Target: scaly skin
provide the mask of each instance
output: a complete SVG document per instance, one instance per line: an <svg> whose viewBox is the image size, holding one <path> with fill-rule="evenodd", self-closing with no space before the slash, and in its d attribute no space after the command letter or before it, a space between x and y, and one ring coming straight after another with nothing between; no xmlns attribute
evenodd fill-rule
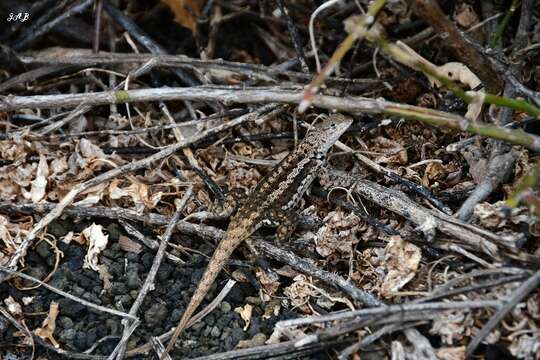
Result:
<svg viewBox="0 0 540 360"><path fill-rule="evenodd" d="M179 323L166 349L166 353L170 351L179 335L183 332L196 309L200 305L214 281L235 249L254 232L261 226L264 220L276 219L278 213L289 211L294 208L313 180L324 163L327 152L352 123L351 119L335 113L326 118L312 129L294 151L286 157L265 177L258 184L245 203L232 218L224 237L217 247L198 286Z"/></svg>

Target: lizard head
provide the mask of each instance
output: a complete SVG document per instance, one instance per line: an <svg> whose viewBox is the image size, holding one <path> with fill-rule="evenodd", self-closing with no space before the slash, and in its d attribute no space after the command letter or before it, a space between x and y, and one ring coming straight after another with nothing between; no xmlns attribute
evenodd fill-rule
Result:
<svg viewBox="0 0 540 360"><path fill-rule="evenodd" d="M317 150L323 156L349 127L353 121L352 117L348 117L341 114L332 114L327 116L325 115L321 117L323 119L318 121L308 133L304 141L312 145L312 148Z"/></svg>

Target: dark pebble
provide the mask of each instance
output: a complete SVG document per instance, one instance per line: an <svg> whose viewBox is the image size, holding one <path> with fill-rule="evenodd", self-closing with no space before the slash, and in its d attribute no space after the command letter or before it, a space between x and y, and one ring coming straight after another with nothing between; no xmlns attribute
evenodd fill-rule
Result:
<svg viewBox="0 0 540 360"><path fill-rule="evenodd" d="M86 333L86 348L88 348L92 346L97 340L97 329L95 328L90 328Z"/></svg>
<svg viewBox="0 0 540 360"><path fill-rule="evenodd" d="M128 293L128 289L126 284L121 282L115 282L112 284L111 293L114 295L119 295L126 294Z"/></svg>
<svg viewBox="0 0 540 360"><path fill-rule="evenodd" d="M116 304L120 304L124 305L125 309L126 307L127 309L132 302L132 299L130 295L126 294L122 295L120 295L115 297L114 300L115 306ZM118 310L122 310L124 309L120 309Z"/></svg>
<svg viewBox="0 0 540 360"><path fill-rule="evenodd" d="M107 328L112 335L119 334L120 325L118 321L111 319L107 319L105 322L105 324Z"/></svg>
<svg viewBox="0 0 540 360"><path fill-rule="evenodd" d="M129 262L137 263L139 260L139 254L134 253L130 252L126 253L125 257L128 261Z"/></svg>
<svg viewBox="0 0 540 360"><path fill-rule="evenodd" d="M76 330L74 328L70 328L64 330L59 333L58 338L61 342L66 343L70 342L75 338L76 334Z"/></svg>
<svg viewBox="0 0 540 360"><path fill-rule="evenodd" d="M95 294L91 292L86 292L80 297L86 300L100 305L101 303L101 299Z"/></svg>
<svg viewBox="0 0 540 360"><path fill-rule="evenodd" d="M170 276L173 270L173 267L169 264L166 263L162 264L158 270L157 274L157 278L159 282L163 282L167 280Z"/></svg>
<svg viewBox="0 0 540 360"><path fill-rule="evenodd" d="M58 221L52 221L47 227L47 232L58 238L65 236L70 230L69 224L68 222Z"/></svg>
<svg viewBox="0 0 540 360"><path fill-rule="evenodd" d="M142 282L136 270L134 268L132 271L128 270L126 275L127 287L130 289L137 289L141 287Z"/></svg>
<svg viewBox="0 0 540 360"><path fill-rule="evenodd" d="M74 301L67 299L59 299L59 304L60 312L62 315L70 317L75 319L79 319L81 318L81 314L85 314L86 312L86 307L83 305Z"/></svg>
<svg viewBox="0 0 540 360"><path fill-rule="evenodd" d="M87 346L86 337L87 335L85 331L78 331L75 337L74 342L75 346L80 350L85 350Z"/></svg>
<svg viewBox="0 0 540 360"><path fill-rule="evenodd" d="M38 254L40 256L45 259L52 255L51 250L49 245L46 241L42 241L36 246L35 250Z"/></svg>
<svg viewBox="0 0 540 360"><path fill-rule="evenodd" d="M108 270L111 275L116 278L120 277L123 275L124 267L121 263L116 262L112 262L109 266Z"/></svg>
<svg viewBox="0 0 540 360"><path fill-rule="evenodd" d="M109 235L109 240L112 242L117 242L121 233L121 229L117 223L112 223L107 226L107 232Z"/></svg>
<svg viewBox="0 0 540 360"><path fill-rule="evenodd" d="M67 329L72 328L74 324L71 318L70 318L66 316L60 316L57 321L56 323L60 328Z"/></svg>
<svg viewBox="0 0 540 360"><path fill-rule="evenodd" d="M147 269L148 269L151 267L154 257L155 256L151 253L147 252L142 255L141 260L142 265Z"/></svg>
<svg viewBox="0 0 540 360"><path fill-rule="evenodd" d="M154 303L144 314L145 322L146 320L147 325L152 327L163 322L166 317L168 316L168 312L167 308L164 304L158 303Z"/></svg>

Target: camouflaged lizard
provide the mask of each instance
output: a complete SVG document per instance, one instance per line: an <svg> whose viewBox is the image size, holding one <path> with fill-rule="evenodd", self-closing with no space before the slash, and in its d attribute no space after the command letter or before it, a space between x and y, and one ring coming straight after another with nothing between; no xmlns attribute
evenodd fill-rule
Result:
<svg viewBox="0 0 540 360"><path fill-rule="evenodd" d="M290 235L294 229L296 216L292 211L309 187L325 163L326 153L352 123L352 119L339 114L333 114L326 117L311 129L297 148L287 156L266 176L261 180L237 212L232 218L224 237L217 247L173 335L167 347L166 352L170 351L179 335L184 331L190 319L203 300L216 278L235 249L261 226L270 223L280 223L277 232L278 237L284 238Z"/></svg>

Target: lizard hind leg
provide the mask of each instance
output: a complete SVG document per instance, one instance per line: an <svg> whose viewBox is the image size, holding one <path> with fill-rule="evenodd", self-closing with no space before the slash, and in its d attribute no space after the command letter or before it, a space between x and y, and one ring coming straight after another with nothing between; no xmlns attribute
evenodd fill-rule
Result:
<svg viewBox="0 0 540 360"><path fill-rule="evenodd" d="M278 244L282 244L286 242L291 236L295 230L298 219L298 213L293 211L289 211L287 212L279 212L274 215L276 221L279 225L276 229L276 241Z"/></svg>

